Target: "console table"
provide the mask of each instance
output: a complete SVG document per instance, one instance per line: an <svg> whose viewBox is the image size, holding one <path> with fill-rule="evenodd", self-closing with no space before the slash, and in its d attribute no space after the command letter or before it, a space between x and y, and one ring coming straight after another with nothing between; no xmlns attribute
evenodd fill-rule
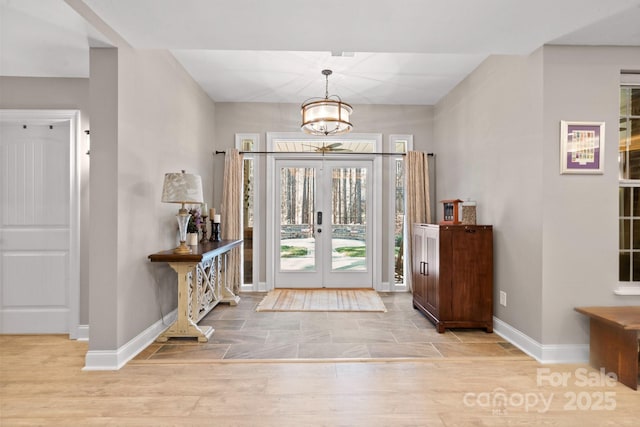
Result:
<svg viewBox="0 0 640 427"><path fill-rule="evenodd" d="M157 338L157 342L164 342L173 337L195 337L200 342L207 342L214 330L211 326L198 326L197 323L212 309L219 303L223 302L235 306L241 298L234 294L227 282L226 272L229 253L232 249L240 245L243 240L224 240L216 242L205 242L192 246L192 254L176 254L169 250L153 254L148 257L151 262L167 262L178 275L178 311L176 321Z"/></svg>
<svg viewBox="0 0 640 427"><path fill-rule="evenodd" d="M590 317L590 365L597 369L604 368L608 372L612 372L617 375L618 381L636 390L638 382L638 331L640 331L640 306L601 306L599 307L576 307L576 311Z"/></svg>

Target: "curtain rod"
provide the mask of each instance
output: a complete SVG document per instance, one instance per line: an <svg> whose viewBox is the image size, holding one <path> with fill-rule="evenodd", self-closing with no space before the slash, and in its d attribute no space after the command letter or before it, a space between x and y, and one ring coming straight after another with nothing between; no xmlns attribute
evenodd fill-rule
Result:
<svg viewBox="0 0 640 427"><path fill-rule="evenodd" d="M239 151L240 154L289 154L293 155L308 154L322 154L323 156L326 154L335 154L358 155L371 155L394 156L405 156L407 153L397 153L375 152L322 152L324 151L316 152L297 152L263 151ZM226 151L215 150L214 155L222 154L226 154ZM427 153L427 156L432 157L436 154L433 153Z"/></svg>

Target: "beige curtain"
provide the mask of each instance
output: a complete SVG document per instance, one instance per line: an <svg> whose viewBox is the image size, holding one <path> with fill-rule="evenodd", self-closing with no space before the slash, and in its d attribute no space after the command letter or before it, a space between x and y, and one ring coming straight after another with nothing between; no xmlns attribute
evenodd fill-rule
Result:
<svg viewBox="0 0 640 427"><path fill-rule="evenodd" d="M226 149L224 171L223 190L221 208L221 236L223 240L237 240L243 238L241 218L242 180L242 171L243 157L237 149ZM236 247L229 253L226 277L234 294L238 293L241 285L240 281L241 277L241 261L240 247Z"/></svg>
<svg viewBox="0 0 640 427"><path fill-rule="evenodd" d="M407 213L408 239L409 256L405 260L408 266L407 271L412 272L413 238L413 224L420 223L431 223L431 217L429 189L429 181L428 158L427 154L422 152L411 151L407 153L405 161L407 185L406 190ZM411 289L411 273L406 279L407 284Z"/></svg>

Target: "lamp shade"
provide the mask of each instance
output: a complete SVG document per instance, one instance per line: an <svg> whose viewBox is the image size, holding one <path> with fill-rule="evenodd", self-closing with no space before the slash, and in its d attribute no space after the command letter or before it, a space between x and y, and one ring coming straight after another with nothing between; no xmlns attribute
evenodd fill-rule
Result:
<svg viewBox="0 0 640 427"><path fill-rule="evenodd" d="M199 175L189 174L183 172L179 173L165 173L162 196L161 202L172 203L204 203L201 177Z"/></svg>
<svg viewBox="0 0 640 427"><path fill-rule="evenodd" d="M331 99L323 99L323 100L308 102L302 106L302 124L301 128L304 132L315 135L332 135L346 133L352 129L352 125L349 121L352 108L350 105L343 102Z"/></svg>

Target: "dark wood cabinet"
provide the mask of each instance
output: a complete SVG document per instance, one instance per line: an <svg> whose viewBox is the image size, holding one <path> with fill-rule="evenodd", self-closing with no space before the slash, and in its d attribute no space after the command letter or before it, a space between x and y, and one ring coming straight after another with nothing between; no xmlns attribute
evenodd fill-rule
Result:
<svg viewBox="0 0 640 427"><path fill-rule="evenodd" d="M413 306L424 314L436 327L441 334L447 328L484 328L488 333L493 331L493 248L492 225L446 225L414 224L412 240L412 268Z"/></svg>

